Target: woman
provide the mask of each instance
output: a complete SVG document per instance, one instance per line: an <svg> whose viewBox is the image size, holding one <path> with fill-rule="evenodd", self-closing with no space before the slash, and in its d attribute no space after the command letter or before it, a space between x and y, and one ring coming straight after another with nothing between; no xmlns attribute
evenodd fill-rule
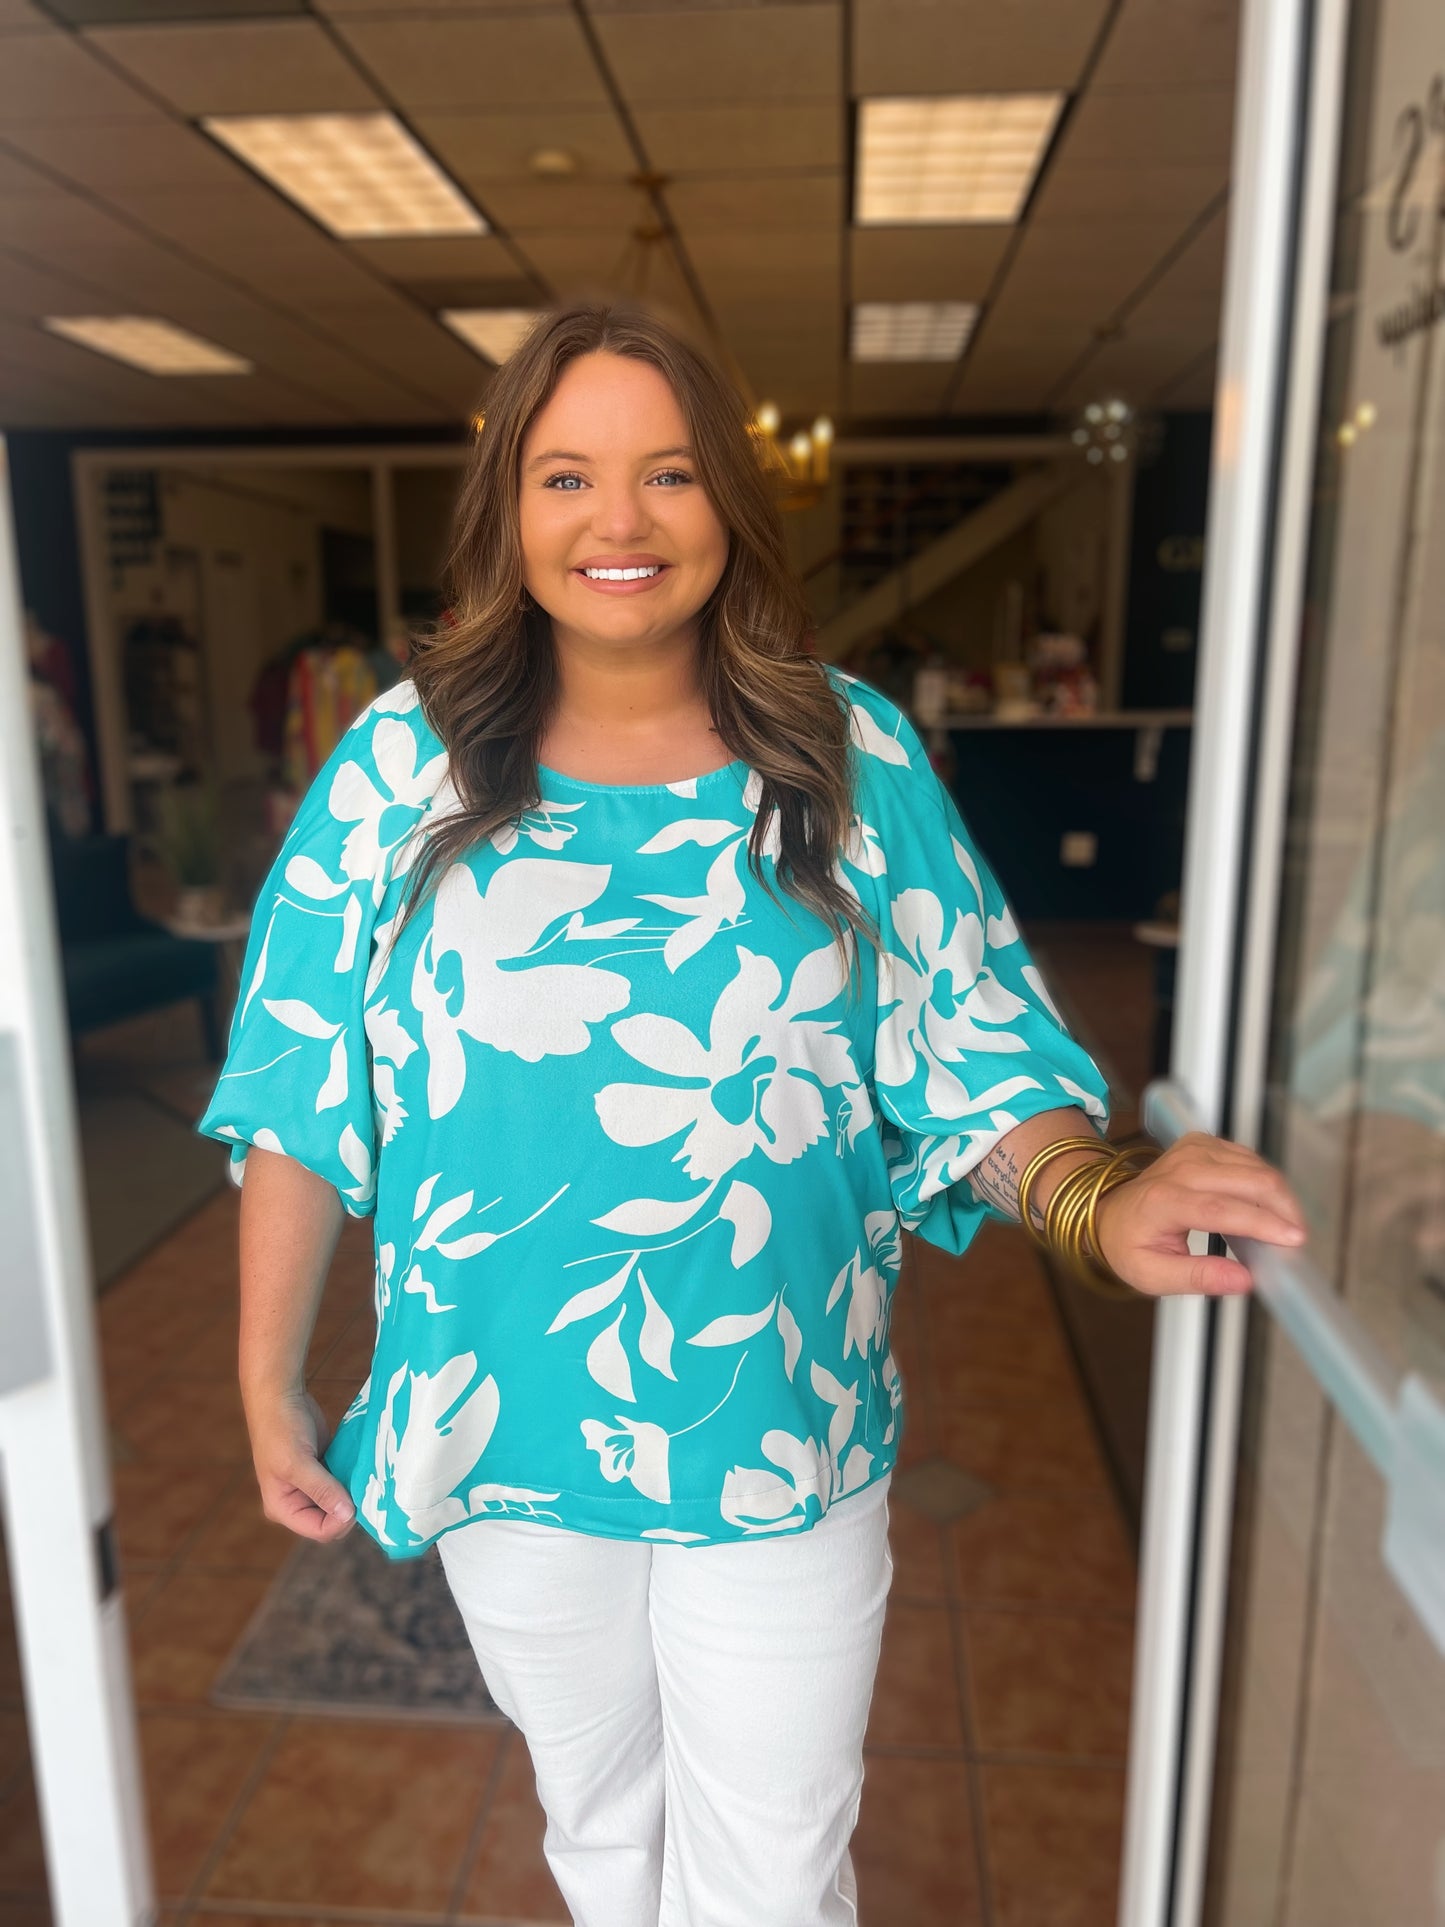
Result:
<svg viewBox="0 0 1445 1927"><path fill-rule="evenodd" d="M1000 892L903 714L878 692L805 654L807 616L741 402L698 351L642 312L580 305L546 315L494 380L457 514L453 625L420 644L411 676L360 717L306 798L259 902L227 1064L202 1129L230 1141L243 1190L241 1379L266 1515L320 1541L360 1523L391 1558L437 1548L492 1694L529 1740L557 1882L580 1927L827 1927L857 1919L848 1843L859 1805L862 1742L889 1580L886 1495L904 1412L887 1332L903 1227L960 1254L986 1215L1016 1216L1024 1176L1032 1215L1104 1162L1105 1080L1053 1011ZM1297 1243L1300 1215L1281 1178L1244 1149L1197 1136L1097 1198L1088 1257L1144 1292L1244 1290L1249 1278L1231 1259L1187 1255L1191 1227ZM330 1440L302 1376L308 1336L343 1212L375 1215L377 1343L372 1373Z"/></svg>

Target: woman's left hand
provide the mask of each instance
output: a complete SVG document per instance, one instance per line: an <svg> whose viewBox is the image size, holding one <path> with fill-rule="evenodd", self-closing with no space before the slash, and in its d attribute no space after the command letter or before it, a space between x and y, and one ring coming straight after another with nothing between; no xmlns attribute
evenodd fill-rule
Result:
<svg viewBox="0 0 1445 1927"><path fill-rule="evenodd" d="M1308 1237L1303 1210L1283 1175L1250 1149L1199 1131L1184 1135L1136 1177L1109 1192L1099 1203L1096 1222L1099 1249L1116 1274L1137 1290L1155 1296L1191 1294L1234 1295L1249 1291L1252 1280L1242 1263L1222 1255L1194 1255L1187 1246L1190 1231L1216 1233L1226 1238L1245 1237L1297 1249Z"/></svg>

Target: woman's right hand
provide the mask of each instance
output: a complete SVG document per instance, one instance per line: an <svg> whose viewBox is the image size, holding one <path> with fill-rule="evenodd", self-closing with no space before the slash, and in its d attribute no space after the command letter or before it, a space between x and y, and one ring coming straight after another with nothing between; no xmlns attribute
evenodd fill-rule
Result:
<svg viewBox="0 0 1445 1927"><path fill-rule="evenodd" d="M355 1525L355 1508L345 1487L326 1469L321 1459L331 1432L321 1407L309 1392L303 1391L247 1403L246 1414L255 1470L265 1517L310 1540L331 1542L344 1536Z"/></svg>

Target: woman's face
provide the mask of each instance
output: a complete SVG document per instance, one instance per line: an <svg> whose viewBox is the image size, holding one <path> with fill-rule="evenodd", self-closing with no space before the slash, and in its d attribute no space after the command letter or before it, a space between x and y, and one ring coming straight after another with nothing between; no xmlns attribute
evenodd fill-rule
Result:
<svg viewBox="0 0 1445 1927"><path fill-rule="evenodd" d="M713 591L728 558L728 535L698 477L684 416L669 382L655 367L634 359L597 351L571 361L525 436L520 457L519 510L525 586L561 631L611 645L663 642L685 629ZM642 572L615 579L621 569Z"/></svg>

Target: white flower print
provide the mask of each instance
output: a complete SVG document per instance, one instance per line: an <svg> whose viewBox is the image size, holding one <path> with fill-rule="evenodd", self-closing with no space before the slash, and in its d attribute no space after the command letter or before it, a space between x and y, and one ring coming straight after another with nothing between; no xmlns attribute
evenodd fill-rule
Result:
<svg viewBox="0 0 1445 1927"><path fill-rule="evenodd" d="M402 1025L399 1013L382 1002L368 1007L364 1013L364 1025L371 1051L373 1099L379 1115L382 1148L392 1143L409 1114L397 1088L397 1071L403 1067L418 1046Z"/></svg>
<svg viewBox="0 0 1445 1927"><path fill-rule="evenodd" d="M671 1085L615 1083L598 1092L594 1103L604 1129L614 1142L632 1146L651 1145L685 1130L684 1142L674 1156L690 1178L713 1182L758 1150L775 1164L791 1163L829 1131L822 1090L839 1089L850 1101L850 1130L854 1135L872 1115L846 1034L830 1021L804 1016L830 1002L844 984L836 949L831 944L802 958L781 1004L781 977L773 960L737 946L738 971L714 1004L706 1046L677 1018L643 1013L613 1024L612 1036L637 1062L679 1082Z"/></svg>
<svg viewBox="0 0 1445 1927"><path fill-rule="evenodd" d="M348 1197L363 1207L369 1205L374 1198L376 1187L376 1173L371 1146L363 1141L351 1124L347 1123L343 1128L338 1139L337 1154L338 1160L355 1182L353 1186L342 1188L343 1201Z"/></svg>
<svg viewBox="0 0 1445 1927"><path fill-rule="evenodd" d="M907 767L910 760L906 745L896 737L886 734L872 715L862 704L853 701L850 705L852 741L860 750L884 762Z"/></svg>
<svg viewBox="0 0 1445 1927"><path fill-rule="evenodd" d="M970 1175L993 1144L1019 1121L1009 1113L996 1111L970 1129L945 1135L909 1132L906 1139L885 1133L883 1142L901 1222L909 1230L917 1229L926 1219L933 1200ZM1005 1089L1043 1088L1029 1080L1017 1080Z"/></svg>
<svg viewBox="0 0 1445 1927"><path fill-rule="evenodd" d="M576 833L578 825L568 820L570 815L585 808L585 801L566 803L543 800L535 808L525 811L514 821L501 826L492 834L491 844L501 855L509 855L523 836L536 847L552 850L561 849Z"/></svg>
<svg viewBox="0 0 1445 1927"><path fill-rule="evenodd" d="M855 1350L865 1360L870 1348L881 1346L887 1325L888 1280L897 1275L901 1257L901 1238L897 1211L874 1211L865 1215L864 1226L870 1261L866 1263L859 1248L835 1277L824 1310L831 1313L846 1289L849 1294L843 1351L844 1360Z"/></svg>
<svg viewBox="0 0 1445 1927"><path fill-rule="evenodd" d="M424 1541L468 1518L498 1508L556 1518L536 1502L557 1499L558 1492L484 1482L470 1489L465 1500L452 1494L482 1458L501 1409L498 1388L490 1373L469 1391L477 1369L476 1354L466 1353L449 1359L437 1373L413 1372L404 1362L391 1374L376 1431L373 1462L358 1511L379 1544L386 1548L396 1544L385 1524L388 1499L405 1514L409 1531ZM396 1407L409 1384L409 1410L400 1438L396 1429ZM369 1376L346 1418L364 1410L372 1382Z"/></svg>
<svg viewBox="0 0 1445 1927"><path fill-rule="evenodd" d="M670 1501L669 1434L654 1423L619 1416L612 1426L594 1419L581 1420L581 1429L588 1448L597 1453L602 1474L611 1484L627 1479L641 1495L664 1505Z"/></svg>
<svg viewBox="0 0 1445 1927"><path fill-rule="evenodd" d="M745 862L750 829L723 818L684 818L670 823L639 847L638 855L662 855L689 844L723 846L709 864L702 894L691 897L641 892L641 898L686 919L668 934L663 948L664 962L673 971L712 940L725 925L734 926L743 920L746 892L740 869ZM750 816L756 816L762 793L762 778L750 770L743 789L743 803ZM780 826L776 810L771 815L761 846L762 854L775 861L780 852ZM691 786L667 786L680 795L695 796L695 778Z"/></svg>
<svg viewBox="0 0 1445 1927"><path fill-rule="evenodd" d="M596 900L607 885L609 866L516 857L492 876L483 894L470 867L453 864L437 890L431 928L416 958L411 985L412 1002L420 1015L428 1057L428 1107L433 1120L448 1114L461 1096L466 1076L463 1036L534 1063L548 1056L585 1052L591 1040L590 1027L625 1007L631 993L628 977L596 966L538 962L535 957L554 939L543 934ZM526 968L504 969L505 964L526 962Z"/></svg>
<svg viewBox="0 0 1445 1927"><path fill-rule="evenodd" d="M404 1362L391 1374L382 1410L378 1419L374 1444L373 1467L369 1474L359 1510L380 1545L389 1546L395 1543L386 1529L385 1517L387 1492L395 1455L396 1441L394 1414L396 1401L407 1379L407 1367Z"/></svg>
<svg viewBox="0 0 1445 1927"><path fill-rule="evenodd" d="M432 800L447 773L448 759L444 750L417 768L417 738L409 724L384 715L371 732L371 745L381 790L357 761L344 761L333 775L327 806L336 822L353 825L341 846L341 868L346 879L371 881L374 901L379 904L386 880L382 856L404 841L413 829L417 812Z"/></svg>
<svg viewBox="0 0 1445 1927"><path fill-rule="evenodd" d="M566 1300L545 1330L548 1337L611 1308L624 1293L635 1275L643 1315L635 1342L639 1362L676 1383L673 1355L676 1331L671 1317L650 1287L641 1267L643 1246L626 1253L620 1268L598 1283L581 1288ZM747 1264L765 1246L771 1231L771 1213L760 1191L740 1180L732 1180L715 1212L669 1243L672 1249L724 1221L732 1226L731 1261L735 1269ZM585 1354L586 1369L595 1382L619 1400L635 1404L633 1365L621 1333L630 1306L625 1304L608 1325L596 1332ZM674 1228L700 1209L718 1188L711 1184L681 1209L648 1199L632 1199L593 1222L605 1227L658 1230L657 1212ZM691 1345L714 1348L742 1343L771 1319L772 1301L762 1313L724 1314L685 1340ZM573 1258L566 1268L595 1261L591 1258ZM610 1262L620 1255L615 1251L598 1255Z"/></svg>
<svg viewBox="0 0 1445 1927"><path fill-rule="evenodd" d="M460 1486L481 1459L496 1423L500 1406L498 1387L490 1374L474 1385L478 1363L475 1353L465 1352L448 1359L435 1374L409 1370L409 1408L404 1430L391 1448L392 1497L403 1512L414 1513L431 1506Z"/></svg>
<svg viewBox="0 0 1445 1927"><path fill-rule="evenodd" d="M887 873L886 855L876 830L859 815L855 814L851 818L841 854L848 863L870 875L881 876ZM851 887L845 875L838 878L847 887Z"/></svg>
<svg viewBox="0 0 1445 1927"><path fill-rule="evenodd" d="M420 695L414 680L408 677L400 680L389 689L380 693L367 707L363 714L374 715L403 714L419 707Z"/></svg>
<svg viewBox="0 0 1445 1927"><path fill-rule="evenodd" d="M374 1266L374 1308L378 1329L391 1302L393 1276L396 1257L396 1247L391 1241L377 1243Z"/></svg>
<svg viewBox="0 0 1445 1927"><path fill-rule="evenodd" d="M616 1415L612 1425L598 1419L583 1419L580 1426L587 1448L597 1453L603 1476L612 1484L626 1479L644 1496L665 1504L670 1500L669 1450L672 1440L707 1424L730 1401L747 1358L746 1351L739 1357L726 1392L709 1410L671 1434L653 1422Z"/></svg>
<svg viewBox="0 0 1445 1927"><path fill-rule="evenodd" d="M888 1394L890 1403L890 1417L888 1426L883 1435L882 1442L885 1446L893 1443L896 1434L903 1401L902 1383L894 1356L891 1351L883 1359L881 1373L884 1388Z"/></svg>
<svg viewBox="0 0 1445 1927"><path fill-rule="evenodd" d="M1029 1044L1021 1034L1000 1028L1026 1015L1028 1006L1000 982L985 961L985 931L980 916L957 908L950 931L946 931L944 907L935 891L909 887L891 900L891 917L902 954L886 950L879 955L879 1008L889 1011L878 1027L875 1081L891 1088L910 1084L920 1061L927 1067L926 1109L942 1119L976 1113L1021 1088L1038 1088L1035 1078L1010 1079L983 1093L973 1095L949 1066L963 1062L970 1051L982 1053L985 1064L994 1053L1027 1053Z"/></svg>
<svg viewBox="0 0 1445 1927"><path fill-rule="evenodd" d="M834 1406L826 1445L812 1438L802 1439L776 1428L762 1434L761 1452L780 1472L733 1466L724 1477L719 1507L726 1522L745 1534L799 1529L806 1522L809 1497L815 1497L824 1513L834 1500L866 1483L874 1456L860 1444L842 1452L854 1426L859 1400L857 1386L844 1386L823 1367L814 1362L809 1375L815 1392Z"/></svg>
<svg viewBox="0 0 1445 1927"><path fill-rule="evenodd" d="M686 897L655 893L640 893L642 898L685 919L668 934L663 947L664 962L673 971L704 947L725 924L734 924L741 918L746 896L738 874L737 853L745 839L739 836L729 843L709 865L702 895Z"/></svg>

